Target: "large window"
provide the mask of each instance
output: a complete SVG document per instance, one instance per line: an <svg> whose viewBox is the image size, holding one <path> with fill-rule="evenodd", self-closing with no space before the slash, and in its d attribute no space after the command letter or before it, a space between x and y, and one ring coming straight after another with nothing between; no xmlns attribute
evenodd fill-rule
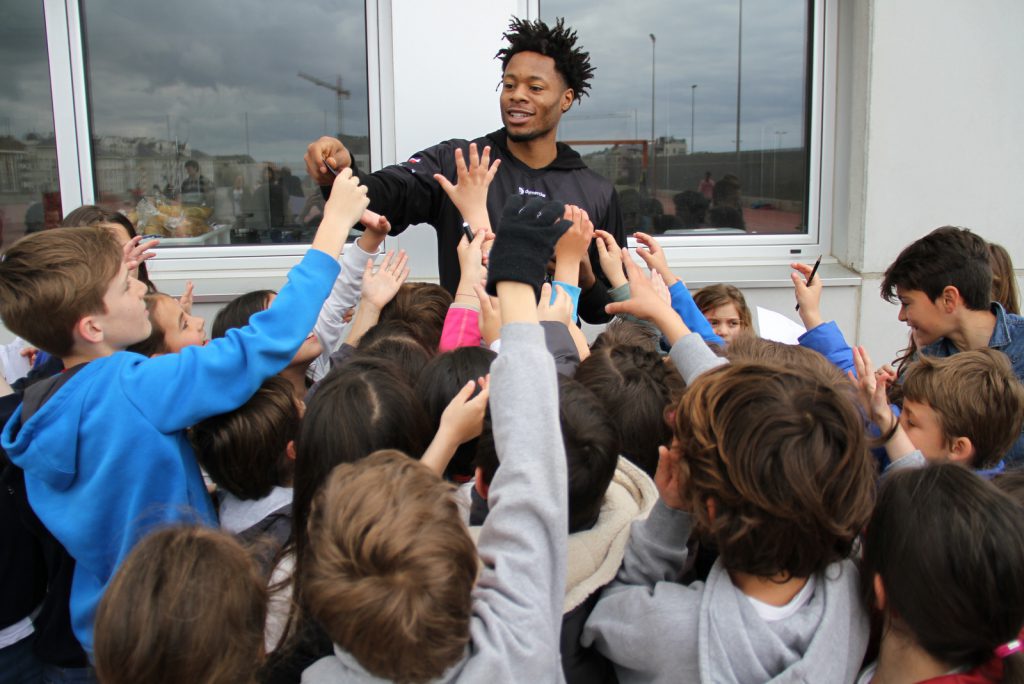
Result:
<svg viewBox="0 0 1024 684"><path fill-rule="evenodd" d="M3 20L0 24L0 246L6 248L26 233L56 226L63 217L59 187L43 8L41 3L2 0Z"/></svg>
<svg viewBox="0 0 1024 684"><path fill-rule="evenodd" d="M588 165L614 182L620 195L627 228L674 235L806 235L809 223L810 113L809 100L812 3L807 0L773 0L764 2L635 0L627 5L569 0L541 0L541 15L547 22L563 16L577 30L597 69L591 93L562 120L559 137L577 148Z"/></svg>
<svg viewBox="0 0 1024 684"><path fill-rule="evenodd" d="M171 3L128 3L111 0L82 1L95 192L98 204L127 213L143 233L161 235L165 246L309 242L322 214L323 202L318 188L307 179L302 160L307 144L321 135L341 135L362 168L370 168L365 15L363 0L323 0L289 4L275 0L243 0L227 3L181 0Z"/></svg>

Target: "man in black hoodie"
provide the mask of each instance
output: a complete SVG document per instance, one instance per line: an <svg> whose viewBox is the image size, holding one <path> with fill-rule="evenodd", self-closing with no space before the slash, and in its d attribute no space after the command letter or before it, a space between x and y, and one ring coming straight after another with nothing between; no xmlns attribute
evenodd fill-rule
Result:
<svg viewBox="0 0 1024 684"><path fill-rule="evenodd" d="M587 211L594 226L612 233L620 245L625 245L625 231L616 191L609 181L587 168L579 154L565 144L556 142L558 124L563 114L587 92L593 72L588 53L576 46L577 34L559 19L553 28L542 22L513 19L504 37L510 44L495 55L503 65L500 104L503 128L473 141L479 150L490 146L492 159L502 160L488 192L487 205L493 227L509 194L531 195L576 205ZM326 165L338 170L350 165L368 190L371 210L387 216L396 235L412 224L429 223L437 230L440 283L453 294L461 275L456 249L461 236L462 216L433 176L440 173L453 183L457 181L455 150L460 148L467 159L470 141L462 139L449 140L412 155L407 161L369 174L359 172L346 148L338 139L323 137L308 146L305 160L307 171L328 196L333 175ZM606 322L607 284L599 264L595 245L589 247L593 278L582 268L580 281L581 293L578 311L584 320L594 323Z"/></svg>

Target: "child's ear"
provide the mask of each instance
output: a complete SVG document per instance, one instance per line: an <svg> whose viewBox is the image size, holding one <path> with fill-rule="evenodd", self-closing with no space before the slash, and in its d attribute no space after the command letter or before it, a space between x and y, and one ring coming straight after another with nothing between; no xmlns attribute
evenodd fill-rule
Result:
<svg viewBox="0 0 1024 684"><path fill-rule="evenodd" d="M487 500L489 489L489 485L484 482L483 477L483 472L482 468L478 467L475 469L474 488L483 500Z"/></svg>
<svg viewBox="0 0 1024 684"><path fill-rule="evenodd" d="M713 498L709 497L706 500L706 504L708 519L709 523L714 523L716 518L717 513L716 508L716 504Z"/></svg>
<svg viewBox="0 0 1024 684"><path fill-rule="evenodd" d="M88 315L79 320L76 324L73 330L73 335L77 338L88 344L97 344L103 341L104 335L102 328L94 316Z"/></svg>
<svg viewBox="0 0 1024 684"><path fill-rule="evenodd" d="M952 313L957 307L961 303L962 299L958 289L955 286L949 285L944 288L940 297L942 309L947 313Z"/></svg>
<svg viewBox="0 0 1024 684"><path fill-rule="evenodd" d="M296 451L295 444L294 440L289 440L286 445L285 452L288 459L292 461L296 461Z"/></svg>
<svg viewBox="0 0 1024 684"><path fill-rule="evenodd" d="M950 445L950 460L962 464L967 465L974 456L974 448L970 439L964 435L953 439Z"/></svg>
<svg viewBox="0 0 1024 684"><path fill-rule="evenodd" d="M879 611L884 611L886 606L886 593L883 581L880 575L876 573L873 579L873 588L876 606Z"/></svg>

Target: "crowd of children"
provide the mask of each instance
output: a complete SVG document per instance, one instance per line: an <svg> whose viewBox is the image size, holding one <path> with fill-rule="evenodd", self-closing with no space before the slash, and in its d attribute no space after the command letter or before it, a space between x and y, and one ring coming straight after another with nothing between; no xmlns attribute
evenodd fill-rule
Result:
<svg viewBox="0 0 1024 684"><path fill-rule="evenodd" d="M313 243L281 289L248 292L221 309L210 329L191 310L191 288L180 300L159 292L144 268L152 253L125 218L95 207L76 209L61 228L24 237L0 258L0 314L6 327L45 354L28 377L3 390L3 567L0 577L0 682L599 682L1024 682L1024 482L1024 329L1008 254L967 229L942 226L907 246L886 270L882 289L912 333L897 367L879 367L822 315L822 282L807 265L793 264L794 293L807 331L795 346L758 339L742 292L724 283L690 293L653 237L637 232L635 255L576 206L513 194L492 227L485 205L496 165L474 143L455 155L459 181L440 184L455 209L474 220L457 247L460 277L455 291L409 280L405 253L380 254L390 224L368 209L367 190L349 168L338 172ZM581 334L576 313L592 253L608 282L611 321L592 344Z"/></svg>

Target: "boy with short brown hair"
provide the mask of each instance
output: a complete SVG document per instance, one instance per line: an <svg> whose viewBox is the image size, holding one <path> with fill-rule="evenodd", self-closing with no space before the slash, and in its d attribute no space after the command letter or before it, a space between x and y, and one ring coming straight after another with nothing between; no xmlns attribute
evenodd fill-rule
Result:
<svg viewBox="0 0 1024 684"><path fill-rule="evenodd" d="M904 404L897 420L884 396L885 387L896 379L886 368L874 372L870 359L862 349L855 350L855 359L863 400L883 434L889 435L886 447L894 466L901 468L921 465L925 461L959 463L989 476L1004 469L1003 461L1021 434L1024 423L1024 390L1005 354L995 349L985 348L945 357L920 356L910 366L904 376L903 388Z"/></svg>
<svg viewBox="0 0 1024 684"><path fill-rule="evenodd" d="M39 518L76 561L69 607L74 631L86 652L92 652L92 625L96 606L116 568L143 534L154 527L189 519L216 525L216 517L184 430L207 416L228 412L245 402L266 378L283 369L312 328L339 271L336 259L353 224L367 206L365 191L347 171L335 182L336 200L332 199L309 252L289 274L289 281L270 309L253 318L250 325L210 344L151 359L121 351L149 336L151 328L144 301L145 287L128 274L133 264L104 228L69 228L34 234L13 245L0 263L0 315L7 327L34 345L61 358L68 371L31 387L3 431L1 444L13 463L24 471L28 499ZM129 256L135 240L123 250Z"/></svg>

